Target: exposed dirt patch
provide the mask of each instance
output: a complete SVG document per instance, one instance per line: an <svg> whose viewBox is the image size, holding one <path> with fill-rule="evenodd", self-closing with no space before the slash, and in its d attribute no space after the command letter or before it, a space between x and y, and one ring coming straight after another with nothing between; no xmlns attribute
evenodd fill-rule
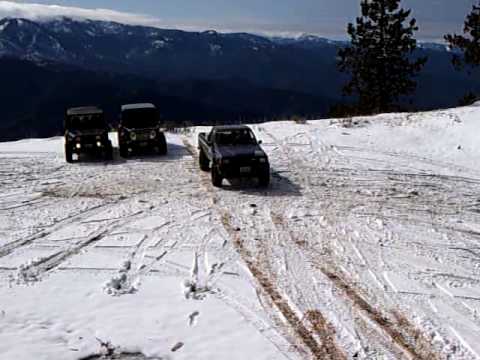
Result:
<svg viewBox="0 0 480 360"><path fill-rule="evenodd" d="M140 353L134 353L122 352L122 353L107 355L93 355L79 360L153 360L157 359L160 360L162 359L156 358L149 358L144 355Z"/></svg>
<svg viewBox="0 0 480 360"><path fill-rule="evenodd" d="M244 245L237 230L232 227L230 215L224 213L222 219L223 225L232 238L235 246L263 291L269 298L274 305L282 314L288 324L302 342L310 351L314 359L323 360L338 360L347 359L346 355L338 348L332 336L331 330L327 331L328 327L323 317L317 311L308 315L311 320L315 333L320 339L318 342L312 331L308 329L276 288L267 274L262 271L260 264L255 260L251 253Z"/></svg>
<svg viewBox="0 0 480 360"><path fill-rule="evenodd" d="M394 312L394 319L390 318L371 306L348 282L329 270L322 268L321 270L343 293L353 304L367 315L369 319L376 323L392 340L398 346L407 354L414 359L425 360L433 360L440 359L439 355L431 349L430 342L423 334L402 315L398 312Z"/></svg>
<svg viewBox="0 0 480 360"><path fill-rule="evenodd" d="M311 310L306 312L305 318L311 325L316 334L320 337L325 337L327 341L322 344L327 348L329 348L325 350L329 353L333 354L339 350L334 347L335 343L335 338L336 332L334 326L326 321L326 320L320 311L316 310Z"/></svg>

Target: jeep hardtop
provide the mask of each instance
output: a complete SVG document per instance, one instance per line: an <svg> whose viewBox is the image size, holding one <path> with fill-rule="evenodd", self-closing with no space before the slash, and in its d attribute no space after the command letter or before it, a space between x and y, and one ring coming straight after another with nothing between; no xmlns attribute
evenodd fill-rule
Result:
<svg viewBox="0 0 480 360"><path fill-rule="evenodd" d="M167 154L167 144L164 132L161 126L160 120L157 108L153 104L147 103L130 104L121 106L121 115L118 130L118 138L120 153L122 157L126 158L133 153L141 150L146 151L154 150L158 153L163 155Z"/></svg>
<svg viewBox="0 0 480 360"><path fill-rule="evenodd" d="M95 155L100 156L106 160L113 160L113 148L108 136L109 127L105 120L104 113L100 108L92 106L73 108L67 110L64 125L65 130L64 134L65 140L65 153L66 161L72 163L74 155L79 159L80 155L87 153L91 155Z"/></svg>

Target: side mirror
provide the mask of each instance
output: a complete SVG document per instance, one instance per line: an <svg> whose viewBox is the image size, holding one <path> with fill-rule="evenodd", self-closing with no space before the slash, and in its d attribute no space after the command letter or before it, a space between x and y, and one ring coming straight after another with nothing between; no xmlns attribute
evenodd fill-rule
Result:
<svg viewBox="0 0 480 360"><path fill-rule="evenodd" d="M264 142L261 140L259 140L258 143L260 145Z"/></svg>

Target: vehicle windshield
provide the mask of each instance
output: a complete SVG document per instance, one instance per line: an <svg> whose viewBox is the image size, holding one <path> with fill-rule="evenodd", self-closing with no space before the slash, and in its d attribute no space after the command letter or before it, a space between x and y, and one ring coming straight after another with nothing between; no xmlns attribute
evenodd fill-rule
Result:
<svg viewBox="0 0 480 360"><path fill-rule="evenodd" d="M107 126L103 114L83 114L81 115L73 115L68 118L67 122L66 127L71 130L80 130L101 129L105 129Z"/></svg>
<svg viewBox="0 0 480 360"><path fill-rule="evenodd" d="M216 143L219 145L252 145L256 144L256 140L254 135L250 129L237 129L235 130L228 130L217 132L215 136Z"/></svg>
<svg viewBox="0 0 480 360"><path fill-rule="evenodd" d="M122 116L121 123L124 127L129 128L135 128L139 129L156 127L158 124L158 113L156 109L149 108L147 109L142 109L126 110L122 112Z"/></svg>

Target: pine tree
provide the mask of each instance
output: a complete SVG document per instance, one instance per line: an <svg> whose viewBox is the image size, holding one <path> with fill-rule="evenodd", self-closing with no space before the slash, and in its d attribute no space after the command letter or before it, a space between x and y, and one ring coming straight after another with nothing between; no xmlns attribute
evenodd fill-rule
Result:
<svg viewBox="0 0 480 360"><path fill-rule="evenodd" d="M467 15L464 25L463 31L466 36L451 34L445 36L445 39L452 50L459 50L464 54L463 59L459 56L456 53L453 58L453 63L458 69L462 68L464 64L474 67L480 66L480 2L478 6L474 5L471 13Z"/></svg>
<svg viewBox="0 0 480 360"><path fill-rule="evenodd" d="M391 110L394 104L401 96L411 94L416 88L416 81L412 78L420 72L427 60L423 57L414 59L412 55L418 44L412 35L418 30L415 19L410 19L411 11L400 8L400 0L361 0L361 16L356 19L356 25L349 23L348 28L348 33L351 38L351 44L347 47L340 49L338 65L340 71L350 74L352 79L343 88L345 95L358 95L358 110L364 113L371 113Z"/></svg>

